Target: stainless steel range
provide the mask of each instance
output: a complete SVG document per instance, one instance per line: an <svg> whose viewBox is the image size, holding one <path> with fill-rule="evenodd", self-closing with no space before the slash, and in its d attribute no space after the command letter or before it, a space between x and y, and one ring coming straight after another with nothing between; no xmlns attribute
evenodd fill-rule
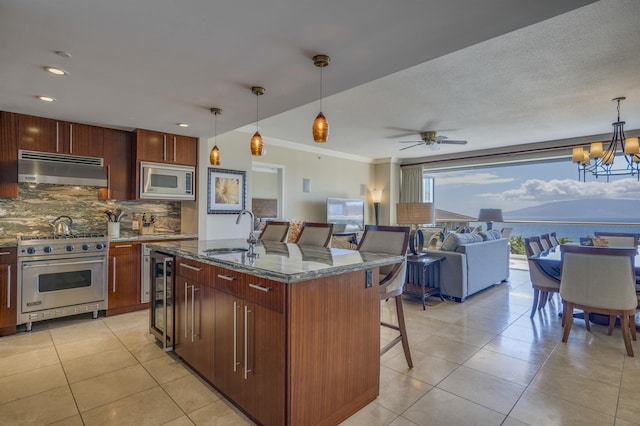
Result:
<svg viewBox="0 0 640 426"><path fill-rule="evenodd" d="M99 310L107 309L107 282L108 238L101 234L72 234L68 235L32 235L18 237L18 324L27 324L27 330L31 330L32 322L89 312L93 312L93 317L97 318Z"/></svg>

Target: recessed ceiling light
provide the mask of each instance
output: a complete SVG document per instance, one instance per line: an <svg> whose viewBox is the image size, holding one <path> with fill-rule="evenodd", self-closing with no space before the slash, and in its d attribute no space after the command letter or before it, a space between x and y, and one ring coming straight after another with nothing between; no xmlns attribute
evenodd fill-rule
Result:
<svg viewBox="0 0 640 426"><path fill-rule="evenodd" d="M37 96L37 99L47 102L52 102L56 101L56 99L52 97L46 96Z"/></svg>
<svg viewBox="0 0 640 426"><path fill-rule="evenodd" d="M190 126L188 123L177 123L177 125L181 127L186 128Z"/></svg>
<svg viewBox="0 0 640 426"><path fill-rule="evenodd" d="M44 69L50 73L57 75L63 76L69 74L66 71L59 68L48 66L44 68Z"/></svg>
<svg viewBox="0 0 640 426"><path fill-rule="evenodd" d="M71 58L71 55L69 53L62 51L55 51L56 54L62 57L67 58Z"/></svg>

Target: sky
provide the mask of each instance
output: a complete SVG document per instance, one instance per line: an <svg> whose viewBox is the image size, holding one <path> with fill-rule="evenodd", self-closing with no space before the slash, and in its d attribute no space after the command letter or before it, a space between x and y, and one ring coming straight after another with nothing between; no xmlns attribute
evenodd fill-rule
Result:
<svg viewBox="0 0 640 426"><path fill-rule="evenodd" d="M424 173L435 178L435 186L434 195L436 207L442 209L476 217L481 208L501 208L504 212L552 202L589 198L603 198L640 199L640 183L636 177L612 177L609 184L604 177L597 178L587 173L587 183L578 181L578 167L568 157L567 161L527 164L517 164L505 166L481 167L470 170ZM624 159L616 157L614 165L625 164Z"/></svg>

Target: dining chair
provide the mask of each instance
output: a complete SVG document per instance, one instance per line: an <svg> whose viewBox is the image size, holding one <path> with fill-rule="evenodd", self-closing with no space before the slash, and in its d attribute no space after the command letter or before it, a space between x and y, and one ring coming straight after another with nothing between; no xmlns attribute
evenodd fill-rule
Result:
<svg viewBox="0 0 640 426"><path fill-rule="evenodd" d="M315 246L328 247L332 237L333 229L333 223L323 223L303 222L300 232L295 242L296 244L303 245L311 245Z"/></svg>
<svg viewBox="0 0 640 426"><path fill-rule="evenodd" d="M290 222L284 221L268 221L260 235L259 239L262 240L275 241L284 242L287 236L289 229Z"/></svg>
<svg viewBox="0 0 640 426"><path fill-rule="evenodd" d="M555 247L559 245L559 241L558 241L556 232L551 232L549 235L552 247Z"/></svg>
<svg viewBox="0 0 640 426"><path fill-rule="evenodd" d="M560 292L564 305L563 313L564 325L562 341L567 342L573 323L573 308L585 309L585 317L589 311L609 315L609 325L608 334L611 335L617 316L621 317L622 334L628 356L634 357L631 339L636 340L635 316L637 303L635 288L634 258L636 254L636 248L610 248L561 245L562 267Z"/></svg>
<svg viewBox="0 0 640 426"><path fill-rule="evenodd" d="M528 262L530 278L534 292L533 304L531 309L530 318L533 318L537 310L544 308L547 302L553 294L558 293L560 288L560 281L554 277L545 272L536 261L529 259ZM538 237L525 238L525 250L528 258L542 251L537 244Z"/></svg>
<svg viewBox="0 0 640 426"><path fill-rule="evenodd" d="M405 283L406 269L406 256L409 240L410 228L401 226L384 226L366 225L363 235L358 246L358 251L365 253L381 253L404 256L404 261L391 265L380 267L379 291L380 301L394 297L398 321L397 325L381 321L382 326L399 331L399 335L381 349L380 356L385 353L398 343L401 342L409 369L413 367L404 318L402 299L403 287Z"/></svg>
<svg viewBox="0 0 640 426"><path fill-rule="evenodd" d="M549 250L549 249L554 247L554 246L551 240L550 235L551 234L548 233L540 235L540 241L542 245L544 251Z"/></svg>
<svg viewBox="0 0 640 426"><path fill-rule="evenodd" d="M640 234L634 233L627 233L605 232L596 231L594 234L596 238L602 238L606 239L609 243L610 247L637 247L640 236Z"/></svg>

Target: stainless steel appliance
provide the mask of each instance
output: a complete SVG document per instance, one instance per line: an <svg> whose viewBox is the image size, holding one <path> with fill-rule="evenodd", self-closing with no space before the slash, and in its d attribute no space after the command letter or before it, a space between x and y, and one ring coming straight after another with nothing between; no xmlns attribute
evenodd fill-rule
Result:
<svg viewBox="0 0 640 426"><path fill-rule="evenodd" d="M151 250L147 244L141 244L142 251L141 249L142 256L141 263L141 303L148 303L150 299L150 278L151 274L150 263L150 256Z"/></svg>
<svg viewBox="0 0 640 426"><path fill-rule="evenodd" d="M32 322L93 311L93 317L97 318L99 310L107 309L107 276L108 240L103 234L70 234L68 235L36 235L22 236L18 238L18 324L27 324L27 330L31 330Z"/></svg>
<svg viewBox="0 0 640 426"><path fill-rule="evenodd" d="M102 158L22 150L18 150L18 181L30 183L45 183L80 186L93 186L106 187L108 183L107 177L103 167L103 162Z"/></svg>
<svg viewBox="0 0 640 426"><path fill-rule="evenodd" d="M195 200L195 192L194 188L195 180L195 167L191 166L160 164L160 163L140 162L140 199L146 199Z"/></svg>
<svg viewBox="0 0 640 426"><path fill-rule="evenodd" d="M149 268L150 284L150 295L151 299L150 308L150 331L161 343L165 351L173 350L174 324L173 278L174 256L152 250L150 255L150 264Z"/></svg>

